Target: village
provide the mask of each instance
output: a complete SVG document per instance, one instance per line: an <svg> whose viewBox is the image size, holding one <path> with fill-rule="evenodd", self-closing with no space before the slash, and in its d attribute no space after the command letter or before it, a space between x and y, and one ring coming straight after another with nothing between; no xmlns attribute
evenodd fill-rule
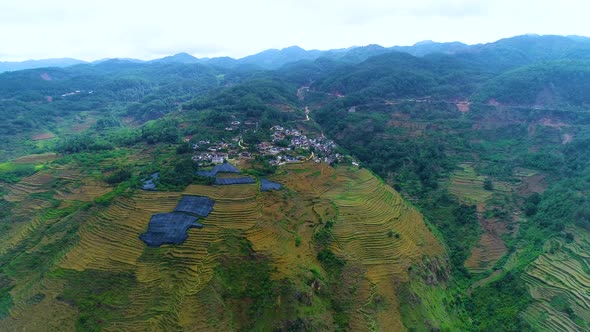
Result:
<svg viewBox="0 0 590 332"><path fill-rule="evenodd" d="M215 164L220 164L229 159L252 159L258 156L264 157L270 165L277 166L289 163L297 163L307 161L312 161L316 163L326 163L331 165L346 162L343 154L336 152L337 146L334 141L328 139L323 136L312 138L307 136L299 129L288 128L283 125L275 125L270 128L270 134L267 139L256 144L247 144L242 140L245 133L258 130L258 124L251 121L242 122L235 120L224 130L238 134L230 139L213 142L209 140L202 140L193 143L191 147L195 152L192 158L200 167ZM352 161L352 165L359 166L358 162Z"/></svg>

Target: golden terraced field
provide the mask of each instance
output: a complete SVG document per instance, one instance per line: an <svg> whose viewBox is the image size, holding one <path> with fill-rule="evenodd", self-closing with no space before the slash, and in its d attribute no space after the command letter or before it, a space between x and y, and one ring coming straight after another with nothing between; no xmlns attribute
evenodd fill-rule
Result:
<svg viewBox="0 0 590 332"><path fill-rule="evenodd" d="M234 236L244 237L251 243L253 251L270 260L273 280L295 280L311 270L322 270L313 238L319 227L328 221L334 221L330 250L348 262L343 277L356 285L350 317L350 327L354 330L372 330L393 331L404 330L399 306L398 287L412 281L408 271L413 267L423 266L425 261L446 260L445 251L426 226L420 214L387 185L367 171L344 167L334 168L321 164L307 163L283 167L270 179L284 184L282 191L261 193L257 184L220 186L191 185L182 192L157 192L140 191L116 198L107 206L86 203L111 189L65 168L42 171L10 187L5 199L21 202L17 209L31 216L4 237L0 250L22 257L15 250L46 255L41 267L32 265L12 266L14 287L9 291L14 303L7 317L0 324L12 330L70 329L80 322L81 313L69 298L80 297L80 280L89 280L102 294L101 281L118 279L119 292L129 296L107 292L110 311L102 323L105 330L120 331L171 330L196 331L238 329L241 317L231 312L236 303L219 297L221 291L213 281L216 269L236 252L228 239ZM212 214L199 221L206 226L202 229L190 229L188 239L180 245L167 245L150 249L138 238L145 230L152 214L172 211L183 194L208 196L216 201ZM376 310L368 305L378 297L386 310ZM58 178L67 186L57 190L49 185ZM320 312L317 317L331 327L330 315ZM279 306L283 299L276 299Z"/></svg>
<svg viewBox="0 0 590 332"><path fill-rule="evenodd" d="M569 243L561 239L551 239L545 245L545 253L526 268L523 278L526 282L534 301L524 312L525 319L538 329L544 331L587 331L590 327L590 232L580 229L573 229L572 232L575 236L575 240Z"/></svg>

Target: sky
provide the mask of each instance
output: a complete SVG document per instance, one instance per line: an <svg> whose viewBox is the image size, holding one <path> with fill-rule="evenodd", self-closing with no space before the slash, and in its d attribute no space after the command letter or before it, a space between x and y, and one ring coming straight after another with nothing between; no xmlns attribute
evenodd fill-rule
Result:
<svg viewBox="0 0 590 332"><path fill-rule="evenodd" d="M238 58L272 48L282 48L295 45L308 49L329 49L376 44L384 46L410 45L423 40L433 40L438 42L459 41L470 44L492 42L499 39L528 33L590 36L590 25L587 20L590 4L587 0L440 0L416 0L408 1L386 0L193 0L50 0L3 0L0 4L0 61L20 61L30 59L70 57L89 61L110 57L152 59L183 52L199 57L229 56Z"/></svg>

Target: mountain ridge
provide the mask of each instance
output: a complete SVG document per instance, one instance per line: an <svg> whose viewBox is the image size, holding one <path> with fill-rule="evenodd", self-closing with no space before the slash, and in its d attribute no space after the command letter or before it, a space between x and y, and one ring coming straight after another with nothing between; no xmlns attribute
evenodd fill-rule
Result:
<svg viewBox="0 0 590 332"><path fill-rule="evenodd" d="M49 67L66 67L79 64L94 64L113 59L117 59L140 63L197 63L228 67L246 64L256 65L264 69L278 69L286 64L301 61L314 61L321 57L336 59L342 59L346 61L355 62L363 61L372 56L394 51L407 53L420 57L435 53L450 54L467 54L485 52L495 48L516 47L527 47L535 51L535 45L544 44L548 41L553 41L553 50L559 46L565 46L569 49L579 46L583 48L590 47L590 37L571 35L566 36L554 35L536 35L528 34L499 39L491 43L467 44L458 41L450 42L437 42L430 40L419 41L410 46L397 46L386 47L376 44L370 44L363 46L354 46L346 48L323 50L312 49L306 50L296 45L291 46L280 49L273 48L239 58L233 58L228 56L199 58L185 52L181 52L171 55L151 60L145 60L130 58L108 58L92 61L87 61L70 58L63 58L32 60L17 62L0 62L0 72Z"/></svg>

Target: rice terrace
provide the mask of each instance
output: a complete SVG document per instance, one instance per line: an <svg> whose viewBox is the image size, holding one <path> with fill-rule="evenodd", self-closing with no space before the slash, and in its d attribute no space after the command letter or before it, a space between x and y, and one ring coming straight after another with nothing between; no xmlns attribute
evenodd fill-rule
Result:
<svg viewBox="0 0 590 332"><path fill-rule="evenodd" d="M6 323L11 329L41 329L50 315L57 326L73 326L72 317L79 315L100 327L99 315L109 317L111 329L141 330L146 319L163 329L172 325L182 330L233 329L253 320L240 321L236 318L247 310L236 303L228 312L222 302L213 302L212 294L223 292L218 286L232 282L232 277L244 258L266 271L261 297L278 302L290 292L331 281L334 272L345 277L340 281L359 290L352 293L343 289L351 313L350 324L361 329L377 324L389 330L399 328L399 296L386 280L393 279L409 283L407 268L413 265L431 264L445 259L442 251L416 211L401 200L398 194L365 170L324 166L308 163L284 167L260 188L259 184L215 185L190 185L183 191L140 191L128 196L113 199L108 205L88 208L83 202L62 198L68 196L52 189L51 183L63 177L68 171L47 167L48 178L24 178L8 195L31 195L39 198L41 206L58 206L49 214L42 212L31 220L23 220L21 229L12 231L22 235L4 236L3 252L10 256L16 248L27 248L30 255L12 256L10 264L15 269L37 269L35 262L42 262L42 274L34 273L10 290L13 301L11 314ZM326 294L319 293L318 299L308 298L315 310L300 314L307 315L326 329L334 328L323 317L327 312ZM85 294L98 291L96 301L106 304L98 312L90 303L70 308L68 301L75 303ZM67 246L52 257L39 261L40 255L59 243L64 235L69 239ZM318 251L346 257L347 265L318 261ZM261 302L259 324L263 324L265 315L276 315L289 308L267 306ZM393 309L397 316L385 315L383 310L370 305L376 295L380 298L379 307ZM80 279L90 273L101 277L90 283L81 283ZM285 289L278 287L281 280L301 280ZM154 300L160 303L157 312L149 308ZM433 298L434 303L443 300L444 294ZM264 191L270 183L274 191ZM110 290L105 292L98 290L108 286ZM33 315L39 319L21 319ZM190 314L197 309L201 314Z"/></svg>

